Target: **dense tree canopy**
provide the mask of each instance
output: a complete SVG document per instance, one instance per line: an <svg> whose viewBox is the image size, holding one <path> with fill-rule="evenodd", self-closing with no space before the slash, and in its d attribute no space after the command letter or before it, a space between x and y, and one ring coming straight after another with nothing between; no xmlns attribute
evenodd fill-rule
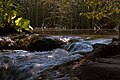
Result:
<svg viewBox="0 0 120 80"><path fill-rule="evenodd" d="M92 26L94 26L94 22L96 25L98 21L99 22L101 19L106 18L109 20L114 21L112 22L116 22L116 23L119 27L120 21L120 0L83 0L84 3L83 8L84 6L85 10L79 14L87 17L87 18L92 20Z"/></svg>

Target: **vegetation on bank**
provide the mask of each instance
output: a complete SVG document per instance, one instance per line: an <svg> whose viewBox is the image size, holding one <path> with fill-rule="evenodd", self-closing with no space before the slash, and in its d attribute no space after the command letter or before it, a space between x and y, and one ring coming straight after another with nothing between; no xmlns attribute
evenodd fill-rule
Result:
<svg viewBox="0 0 120 80"><path fill-rule="evenodd" d="M112 29L117 26L119 27L120 21L120 1L118 0L105 0L107 1L101 0L61 0L21 0L1 0L0 3L0 28L3 29L3 28L5 29L9 27L9 29L11 28L15 30L13 31L21 32L24 27L25 30L29 30L29 25L31 20L31 25L37 27L35 26L39 26L43 28L48 27L48 28L50 27L66 29L95 29L95 27L99 29L100 28L110 28ZM30 21L28 20L29 18L30 20ZM21 16L23 17L20 17ZM24 19L25 18L27 19Z"/></svg>
<svg viewBox="0 0 120 80"><path fill-rule="evenodd" d="M117 26L117 23L115 22L118 22L120 18L120 0L61 0L63 1L59 0L18 0L18 4L19 2L24 8L24 17L29 18L31 21L32 26L38 27L36 26L43 27L56 27L66 29L64 28L71 29L69 28L76 29L86 29L84 28L90 29L94 27L92 26L98 26L104 28L105 27L113 28ZM93 19L94 17L94 21ZM83 14L84 13L86 14Z"/></svg>
<svg viewBox="0 0 120 80"><path fill-rule="evenodd" d="M17 33L22 32L22 29L29 30L31 29L29 29L30 21L27 19L25 19L21 17L22 11L22 7L17 3L13 1L9 0L0 0L0 32L1 30L0 34L4 34L9 33L7 34L12 33Z"/></svg>

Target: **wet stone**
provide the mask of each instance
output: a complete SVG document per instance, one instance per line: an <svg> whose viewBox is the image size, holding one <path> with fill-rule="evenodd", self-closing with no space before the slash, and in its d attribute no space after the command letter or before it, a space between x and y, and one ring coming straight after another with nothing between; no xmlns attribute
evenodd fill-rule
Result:
<svg viewBox="0 0 120 80"><path fill-rule="evenodd" d="M44 72L57 66L62 65L69 62L80 59L82 56L83 58L83 56L79 54L73 55L69 55L69 54L66 50L60 49L55 49L55 50L44 52L35 52L19 51L13 51L12 53L6 54L1 54L0 57L4 57L0 59L4 59L0 61L1 65L3 64L7 64L7 65L10 69L10 66L16 67L15 70L16 70L15 73L17 74L13 74L13 75L12 74L10 71L7 75L11 75L14 77L16 77L16 80L33 80L39 76L41 76ZM52 75L50 76L54 78L56 74L54 74ZM7 76L1 76L5 78ZM7 70L5 71L9 71L10 70ZM51 72L50 74L52 74Z"/></svg>

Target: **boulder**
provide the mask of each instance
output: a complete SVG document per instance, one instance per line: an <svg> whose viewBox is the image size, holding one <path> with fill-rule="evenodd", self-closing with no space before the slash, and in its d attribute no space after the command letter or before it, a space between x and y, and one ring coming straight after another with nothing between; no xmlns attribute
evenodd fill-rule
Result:
<svg viewBox="0 0 120 80"><path fill-rule="evenodd" d="M27 50L32 51L45 51L52 50L56 48L61 48L64 43L62 41L55 39L48 38L42 37L37 37L35 38L36 37L32 38L28 46L27 45Z"/></svg>
<svg viewBox="0 0 120 80"><path fill-rule="evenodd" d="M113 38L112 43L108 44L109 45L103 44L96 44L92 47L94 47L94 51L93 49L92 54L93 54L95 58L101 58L99 57L104 58L102 57L106 58L105 57L113 56L119 54L120 54L120 40L116 39Z"/></svg>
<svg viewBox="0 0 120 80"><path fill-rule="evenodd" d="M99 58L99 60L98 60L95 62L94 62L87 64L81 66L81 76L82 80L120 80L120 61L115 59L109 59L103 58Z"/></svg>
<svg viewBox="0 0 120 80"><path fill-rule="evenodd" d="M22 50L37 51L43 51L54 50L52 49L63 47L61 46L65 43L63 41L56 39L52 38L48 38L44 36L36 35L22 34L18 35L11 36L7 37L9 36L3 37L0 39L0 49L2 50L3 49L18 50Z"/></svg>
<svg viewBox="0 0 120 80"><path fill-rule="evenodd" d="M95 61L94 59L95 62L84 64L84 62L82 63L81 68L81 79L84 80L120 80L120 40L118 39L113 39L112 43L111 43L108 45L98 44L94 45L94 49L92 53L91 54L93 55L87 55L87 57L92 57L90 56L94 57Z"/></svg>

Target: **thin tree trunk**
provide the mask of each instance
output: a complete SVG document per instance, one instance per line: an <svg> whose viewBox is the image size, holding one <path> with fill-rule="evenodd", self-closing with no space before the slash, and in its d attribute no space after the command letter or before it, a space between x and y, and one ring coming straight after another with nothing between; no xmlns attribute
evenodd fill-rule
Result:
<svg viewBox="0 0 120 80"><path fill-rule="evenodd" d="M120 23L117 24L119 25L117 25L119 29L118 35L118 39L120 39Z"/></svg>

